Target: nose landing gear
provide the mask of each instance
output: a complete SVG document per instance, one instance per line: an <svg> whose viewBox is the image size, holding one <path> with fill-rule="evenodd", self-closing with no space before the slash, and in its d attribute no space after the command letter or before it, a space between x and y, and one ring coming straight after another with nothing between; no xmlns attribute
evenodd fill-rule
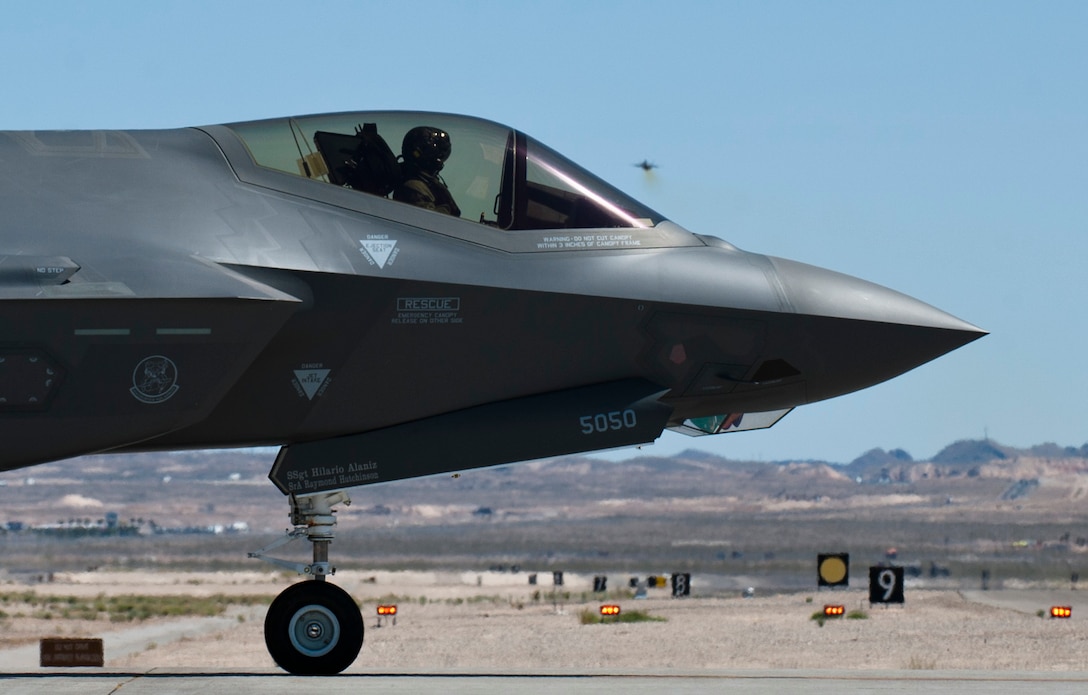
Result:
<svg viewBox="0 0 1088 695"><path fill-rule="evenodd" d="M295 528L276 541L249 556L310 576L311 580L292 585L278 595L269 608L264 625L266 647L277 664L288 672L298 675L331 675L343 671L355 660L362 646L364 629L362 616L354 600L341 588L325 581L326 576L335 572L328 563L328 547L334 536L335 520L333 506L338 503L351 504L345 492L338 491L305 496L290 496L292 522ZM309 565L266 556L267 552L304 536L313 543L313 562Z"/></svg>

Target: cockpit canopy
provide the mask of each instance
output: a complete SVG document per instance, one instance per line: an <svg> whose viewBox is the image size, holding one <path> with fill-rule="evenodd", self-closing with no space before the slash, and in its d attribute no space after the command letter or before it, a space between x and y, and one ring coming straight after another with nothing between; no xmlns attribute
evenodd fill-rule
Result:
<svg viewBox="0 0 1088 695"><path fill-rule="evenodd" d="M583 229L594 228L652 228L665 218L547 147L514 129L481 119L438 113L381 111L324 115L230 124L230 128L243 140L256 163L260 166L357 190L364 194L391 197L402 176L400 150L406 132L424 125L447 133L452 150L440 173L454 200L460 217L503 230Z"/></svg>

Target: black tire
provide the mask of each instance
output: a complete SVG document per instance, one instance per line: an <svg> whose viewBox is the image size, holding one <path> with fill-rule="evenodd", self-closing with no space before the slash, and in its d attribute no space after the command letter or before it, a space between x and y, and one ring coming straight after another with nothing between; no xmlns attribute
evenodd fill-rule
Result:
<svg viewBox="0 0 1088 695"><path fill-rule="evenodd" d="M270 655L281 668L295 675L333 675L341 672L353 663L362 648L364 630L362 617L358 607L350 595L338 586L322 581L310 580L290 586L279 595L270 606L265 618L265 642Z"/></svg>

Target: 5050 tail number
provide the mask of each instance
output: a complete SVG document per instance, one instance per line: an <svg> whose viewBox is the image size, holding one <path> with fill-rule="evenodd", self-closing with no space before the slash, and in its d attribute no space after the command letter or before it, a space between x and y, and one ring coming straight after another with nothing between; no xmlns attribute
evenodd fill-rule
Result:
<svg viewBox="0 0 1088 695"><path fill-rule="evenodd" d="M582 434L589 435L636 428L637 424L637 413L631 409L626 409L621 411L613 411L583 416L579 418Z"/></svg>

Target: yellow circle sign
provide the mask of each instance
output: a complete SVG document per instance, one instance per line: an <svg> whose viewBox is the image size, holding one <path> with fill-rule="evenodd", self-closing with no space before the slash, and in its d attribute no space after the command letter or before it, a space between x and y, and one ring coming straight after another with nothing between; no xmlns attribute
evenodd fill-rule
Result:
<svg viewBox="0 0 1088 695"><path fill-rule="evenodd" d="M847 566L842 557L835 555L824 558L819 566L819 573L820 577L825 583L833 585L842 583L846 576L847 572Z"/></svg>

